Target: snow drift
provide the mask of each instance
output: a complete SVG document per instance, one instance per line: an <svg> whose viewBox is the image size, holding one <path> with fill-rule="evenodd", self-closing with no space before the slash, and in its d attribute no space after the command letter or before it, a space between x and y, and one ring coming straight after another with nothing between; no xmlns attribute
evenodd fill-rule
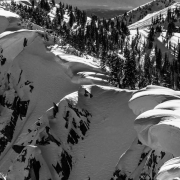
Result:
<svg viewBox="0 0 180 180"><path fill-rule="evenodd" d="M91 72L100 72L100 68L87 64L79 62L79 67L77 64L75 70L69 64L63 63L61 59L57 57L45 47L51 43L44 40L44 33L40 31L19 30L14 32L5 32L0 35L0 41L1 47L0 51L1 55L0 78L1 79L0 88L1 116L1 134L0 139L1 143L0 148L0 168L2 172L7 172L7 166L11 165L11 160L15 158L12 151L12 147L21 133L27 132L28 127L34 123L46 110L52 106L54 102L57 102L67 94L76 91L85 81L85 84L94 84L93 80L89 81L88 79L86 82L84 77L82 81L76 78L78 82L73 79L76 74L86 69Z"/></svg>
<svg viewBox="0 0 180 180"><path fill-rule="evenodd" d="M169 180L173 179L176 180L174 179L178 180L180 176L180 158L178 157L176 158L174 158L168 161L160 168L157 178L157 180Z"/></svg>
<svg viewBox="0 0 180 180"><path fill-rule="evenodd" d="M27 179L60 180L89 180L148 179L169 180L180 177L179 167L180 131L180 117L179 113L180 105L180 92L166 88L152 85L137 91L118 89L113 87L101 86L107 83L106 78L99 66L93 61L71 55L64 54L60 47L54 46L52 38L43 38L47 35L42 31L19 30L13 32L5 31L12 27L16 27L16 23L19 17L11 14L3 14L4 10L2 10L1 22L0 47L0 171L12 180L16 179L21 180ZM12 21L12 25L7 23Z"/></svg>
<svg viewBox="0 0 180 180"><path fill-rule="evenodd" d="M9 11L7 11L0 7L0 33L4 32L4 31L21 29L20 28L19 26L18 23L20 20L20 16L16 14Z"/></svg>
<svg viewBox="0 0 180 180"><path fill-rule="evenodd" d="M142 113L136 118L135 123L135 128L138 133L139 138L142 143L154 149L164 150L164 151L172 153L175 157L179 155L179 147L177 142L178 138L179 124L179 120L180 118L178 110L180 106L179 105L180 92L171 90L166 88L150 88L148 87L134 94L130 101L130 105L134 110L137 114ZM151 104L146 103L142 103L143 101L147 102L151 102ZM144 107L142 109L136 107ZM134 103L137 106L133 106ZM161 103L163 104L158 104Z"/></svg>
<svg viewBox="0 0 180 180"><path fill-rule="evenodd" d="M14 144L13 149L18 152L21 152L13 163L8 172L8 178L13 179L13 178L24 179L25 177L32 176L33 171L37 171L31 160L39 163L39 171L34 173L39 174L40 178L44 177L43 172L45 168L49 178L50 176L53 179L71 179L75 180L82 179L110 179L120 154L122 154L130 145L135 135L133 124L134 115L128 106L128 101L132 93L126 90L122 90L100 86L89 85L91 86L82 86L79 91L71 94L62 99L58 104L51 108L33 125L27 129L26 134L21 135L17 142ZM26 174L23 175L24 168L28 170ZM24 176L19 176L20 173Z"/></svg>

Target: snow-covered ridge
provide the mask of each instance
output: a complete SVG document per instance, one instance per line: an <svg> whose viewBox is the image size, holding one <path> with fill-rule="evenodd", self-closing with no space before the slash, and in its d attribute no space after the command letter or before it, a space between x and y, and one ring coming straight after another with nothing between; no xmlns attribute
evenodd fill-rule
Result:
<svg viewBox="0 0 180 180"><path fill-rule="evenodd" d="M22 30L11 32L8 31L0 34L0 146L0 172L6 175L6 179L13 180L38 179L51 180L108 180L131 179L136 180L145 179L172 180L179 177L179 143L180 136L179 127L180 92L158 86L151 85L139 90L132 90L113 88L115 87L101 86L106 82L106 78L96 62L70 55L65 54L51 39L47 42L44 38L45 34L44 31Z"/></svg>
<svg viewBox="0 0 180 180"><path fill-rule="evenodd" d="M132 10L128 11L126 16L123 15L118 17L121 19L125 19L126 23L128 24L126 25L130 25L144 18L145 16L163 9L175 3L177 1L171 0L154 0L150 2L136 8Z"/></svg>
<svg viewBox="0 0 180 180"><path fill-rule="evenodd" d="M151 25L152 23L152 18L155 19L160 16L161 13L161 16L165 19L167 16L168 9L172 10L171 11L175 10L175 9L180 7L180 3L178 2L176 3L175 3L172 5L162 9L162 10L157 11L153 13L149 14L142 19L128 26L129 29L132 30L130 29L135 29L139 28L140 29L145 28Z"/></svg>

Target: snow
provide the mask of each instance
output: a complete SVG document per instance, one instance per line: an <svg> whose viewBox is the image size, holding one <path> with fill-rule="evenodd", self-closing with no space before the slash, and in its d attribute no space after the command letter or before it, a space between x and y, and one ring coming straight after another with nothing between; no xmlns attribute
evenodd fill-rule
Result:
<svg viewBox="0 0 180 180"><path fill-rule="evenodd" d="M152 23L152 18L155 19L156 19L156 16L157 18L160 14L165 17L167 16L167 13L168 9L171 9L172 11L180 6L180 3L178 2L177 2L173 4L172 5L165 8L162 8L162 10L158 10L157 12L154 12L150 14L148 14L140 20L139 20L128 26L128 27L130 30L139 28L140 29L146 28L147 27L151 25Z"/></svg>
<svg viewBox="0 0 180 180"><path fill-rule="evenodd" d="M18 3L22 3L20 4L30 6L32 5L30 0L14 0L14 2ZM11 3L11 0L6 0L2 2L8 3Z"/></svg>
<svg viewBox="0 0 180 180"><path fill-rule="evenodd" d="M6 30L15 27L19 16L4 11L0 9L1 14L0 19L1 24L0 45L1 60L0 63L0 94L1 103L0 110L0 141L3 145L0 146L0 169L1 173L6 174L8 179L16 179L23 180L27 178L38 179L35 175L39 174L39 179L50 179L57 180L61 179L76 180L85 180L128 179L146 179L149 177L154 180L157 174L157 180L167 180L179 178L180 120L179 110L180 108L180 92L167 88L151 85L139 90L129 90L106 86L107 84L107 76L100 68L98 59L78 57L77 56L68 54L77 50L67 45L68 50L65 54L61 46L55 45L51 37L48 42L44 38L45 33L42 28L33 24L33 29L40 29L38 30L19 30L11 32ZM145 28L139 30L141 37L142 44L147 37L146 20L148 24L149 19L157 14L153 12L154 14L147 15L145 18L139 21L139 26ZM171 37L170 42L178 44L177 40L180 36L178 32ZM163 47L162 42L165 31L156 41ZM131 30L131 42L136 34L135 30ZM68 23L69 16L66 11L65 17ZM55 7L51 12L52 16L55 12ZM134 29L137 24L131 25Z"/></svg>
<svg viewBox="0 0 180 180"><path fill-rule="evenodd" d="M14 29L18 29L19 27L18 28L18 23L20 18L19 15L16 14L9 11L7 11L1 8L0 11L0 33L4 32L6 30Z"/></svg>
<svg viewBox="0 0 180 180"><path fill-rule="evenodd" d="M169 100L180 98L180 92L176 91L174 91L170 89L163 87L156 86L152 85L152 86L150 85L133 94L133 95L129 102L129 106L133 111L136 115L138 115L146 111L154 108L155 106L164 101Z"/></svg>
<svg viewBox="0 0 180 180"><path fill-rule="evenodd" d="M127 12L127 16L121 15L118 17L121 19L126 19L127 21L127 25L129 25L128 29L136 29L137 27L141 28L139 27L147 26L151 21L151 17L159 13L155 13L158 11L160 12L162 10L161 14L162 13L164 13L164 9L168 9L165 7L171 7L171 5L176 4L176 1L172 0L155 0L151 1L138 7ZM141 19L145 19L143 20L141 22Z"/></svg>
<svg viewBox="0 0 180 180"><path fill-rule="evenodd" d="M60 58L55 55L46 49L46 43L42 37L43 32L39 31L19 30L20 31L2 33L0 39L1 47L3 50L2 56L6 59L5 64L1 66L1 95L4 96L7 101L6 103L12 102L13 94L14 92L14 97L18 96L22 102L29 101L27 114L23 121L19 117L17 121L18 126L15 127L13 139L10 145L4 151L1 155L1 165L3 164L3 167L1 166L1 170L4 171L4 162L6 165L6 158L12 153L6 153L11 149L12 145L20 134L26 132L29 126L35 122L45 111L53 105L53 102L57 102L66 95L79 89L81 84L93 84L95 80L85 80L85 77L81 82L81 77L76 78L76 74L80 72L88 70L90 72L100 72L100 68L90 63L85 62L83 58L79 58L78 61L74 62L72 57L66 57L66 61L70 61L66 63ZM5 82L9 84L10 90L4 89ZM27 40L27 46L23 47L24 39L25 37ZM9 82L7 80L7 73L10 75ZM101 79L95 82L101 84Z"/></svg>
<svg viewBox="0 0 180 180"><path fill-rule="evenodd" d="M171 153L175 156L179 156L179 146L178 139L180 138L179 133L179 119L180 117L178 111L180 106L179 105L180 94L178 91L174 91L170 89L164 88L153 87L149 86L149 87L139 91L133 95L130 101L129 105L135 114L139 115L135 120L134 126L138 134L139 140L144 144L152 148Z"/></svg>
<svg viewBox="0 0 180 180"><path fill-rule="evenodd" d="M133 128L133 120L135 117L128 106L128 101L134 91L123 90L102 86L89 85L87 86L83 86L76 92L66 96L58 103L58 109L56 115L53 115L54 111L51 107L40 119L40 127L34 124L34 126L29 128L32 130L26 135L20 138L17 144L26 146L30 142L34 144L37 138L40 142L45 134L45 127L50 126L50 132L62 145L58 146L53 143L48 145L44 144L38 146L41 150L42 156L49 167L55 166L57 162L62 163L57 157L58 155L60 158L65 151L72 157L72 164L70 164L71 168L69 174L65 174L62 170L62 174L63 174L74 180L89 178L93 180L109 179L113 173L116 163L120 156L130 145L135 135L135 132ZM49 168L54 179L58 179L57 173L53 170ZM78 135L78 139L74 136L70 136L73 130ZM82 121L86 125L86 129L82 128ZM52 121L55 117L56 121Z"/></svg>
<svg viewBox="0 0 180 180"><path fill-rule="evenodd" d="M179 171L180 165L180 158L178 157L176 158L174 158L168 161L161 167L157 176L157 180L169 180L173 179L176 180L174 179L178 180L180 176L180 169Z"/></svg>

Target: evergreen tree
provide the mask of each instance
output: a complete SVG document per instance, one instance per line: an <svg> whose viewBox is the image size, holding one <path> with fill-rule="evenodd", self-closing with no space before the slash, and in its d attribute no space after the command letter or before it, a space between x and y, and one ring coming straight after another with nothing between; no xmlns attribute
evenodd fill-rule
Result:
<svg viewBox="0 0 180 180"><path fill-rule="evenodd" d="M33 0L32 1L32 8L34 8L35 1Z"/></svg>
<svg viewBox="0 0 180 180"><path fill-rule="evenodd" d="M46 1L42 0L40 2L40 8L44 9L45 7L45 2Z"/></svg>
<svg viewBox="0 0 180 180"><path fill-rule="evenodd" d="M179 46L177 58L178 66L178 72L180 75L180 48Z"/></svg>
<svg viewBox="0 0 180 180"><path fill-rule="evenodd" d="M123 61L120 57L119 58L117 54L114 54L109 57L109 62L108 60L107 64L110 70L109 79L110 84L116 87L122 88L121 87L122 82L121 81L123 73Z"/></svg>
<svg viewBox="0 0 180 180"><path fill-rule="evenodd" d="M75 20L75 18L72 11L71 10L69 17L69 23L70 27L72 27Z"/></svg>
<svg viewBox="0 0 180 180"><path fill-rule="evenodd" d="M124 73L123 84L124 88L126 88L135 89L135 85L137 81L137 71L136 69L135 54L133 50L132 53L130 51L126 42L125 52L124 50L124 55L126 59L126 61L123 68L124 69Z"/></svg>
<svg viewBox="0 0 180 180"><path fill-rule="evenodd" d="M162 54L160 49L159 49L156 56L156 69L160 72L161 72L162 58Z"/></svg>
<svg viewBox="0 0 180 180"><path fill-rule="evenodd" d="M82 16L82 20L81 21L82 27L85 27L85 25L87 21L87 15L85 11L83 11Z"/></svg>
<svg viewBox="0 0 180 180"><path fill-rule="evenodd" d="M154 37L155 34L154 29L155 28L151 27L147 38L148 40L148 48L151 49L152 49L153 45Z"/></svg>
<svg viewBox="0 0 180 180"><path fill-rule="evenodd" d="M47 0L44 2L44 9L49 12L50 10L50 6Z"/></svg>
<svg viewBox="0 0 180 180"><path fill-rule="evenodd" d="M170 69L170 65L167 53L165 53L164 62L164 64L163 64L161 73L163 78L162 79L162 84L163 86L171 88L171 76Z"/></svg>
<svg viewBox="0 0 180 180"><path fill-rule="evenodd" d="M129 30L127 26L124 22L123 20L121 23L121 27L122 31L126 37L127 36L130 34Z"/></svg>
<svg viewBox="0 0 180 180"><path fill-rule="evenodd" d="M152 26L150 29L148 36L148 40L150 41L154 41L154 37L155 33L154 31L154 27Z"/></svg>
<svg viewBox="0 0 180 180"><path fill-rule="evenodd" d="M55 0L52 0L52 5L55 6Z"/></svg>
<svg viewBox="0 0 180 180"><path fill-rule="evenodd" d="M174 22L173 21L168 24L167 34L170 36L172 36L172 33L175 32L176 27L175 26Z"/></svg>
<svg viewBox="0 0 180 180"><path fill-rule="evenodd" d="M167 21L170 22L172 15L170 7L167 12Z"/></svg>
<svg viewBox="0 0 180 180"><path fill-rule="evenodd" d="M151 64L149 54L147 54L145 55L144 64L144 77L146 80L146 86L150 84L151 84Z"/></svg>

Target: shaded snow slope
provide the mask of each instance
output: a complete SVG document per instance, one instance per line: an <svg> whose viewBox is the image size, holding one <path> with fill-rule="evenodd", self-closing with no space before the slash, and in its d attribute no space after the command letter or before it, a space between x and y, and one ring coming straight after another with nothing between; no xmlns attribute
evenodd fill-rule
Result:
<svg viewBox="0 0 180 180"><path fill-rule="evenodd" d="M165 180L172 180L176 178L180 178L179 164L180 148L180 92L167 88L152 85L136 91L119 89L113 87L103 86L107 84L107 77L100 68L98 62L91 59L86 59L64 53L61 48L54 44L53 38L45 38L46 34L42 31L19 30L13 32L7 31L0 34L0 173L7 175L7 180L25 180L29 179L36 180L119 180L123 179L134 180L150 179ZM3 15L2 21L1 31L6 31L10 27L15 27L13 15L9 14L7 16ZM139 34L145 39L148 36L146 30L139 30ZM12 20L14 24L11 26L5 23ZM176 42L172 36L171 40ZM175 36L180 37L176 32ZM161 1L152 1L156 3ZM166 6L165 2L161 2ZM131 40L134 40L131 35Z"/></svg>
<svg viewBox="0 0 180 180"><path fill-rule="evenodd" d="M180 95L180 91L174 91L170 89L166 88L153 87L149 86L149 87L143 89L135 93L132 97L129 104L131 108L137 115L140 114L135 121L135 128L138 134L139 140L144 144L152 148L171 153L175 156L180 156L179 149L179 143L177 142L179 138L179 122L180 116L178 111L180 107L179 105ZM156 109L156 105L158 105L157 107Z"/></svg>
<svg viewBox="0 0 180 180"><path fill-rule="evenodd" d="M129 107L133 110L134 114L139 115L135 120L134 127L137 132L138 138L136 138L129 149L121 156L113 174L113 180L124 179L155 179L161 166L168 160L178 155L179 147L178 145L179 143L178 129L172 127L172 123L167 124L167 127L162 130L158 129L155 134L149 130L154 124L158 123L159 114L160 114L162 119L168 118L167 113L173 122L174 119L174 125L175 123L177 128L179 123L175 118L176 113L168 114L167 109L175 110L179 110L179 104L180 92L174 91L170 89L153 85L134 92L129 102ZM160 147L158 145L160 144L156 143L156 145L153 140L152 140L156 134L159 139L159 143L162 143L162 138L167 141ZM158 109L159 112L158 116L155 111L156 110L152 110L153 108ZM176 136L171 136L170 132L177 134ZM147 116L144 114L150 114Z"/></svg>
<svg viewBox="0 0 180 180"><path fill-rule="evenodd" d="M147 86L147 87L140 90L134 93L132 97L129 102L129 106L133 111L136 115L138 115L142 113L152 109L157 105L163 102L168 100L179 99L180 97L180 93L179 91L175 91L171 89L163 87L152 85L154 86Z"/></svg>
<svg viewBox="0 0 180 180"><path fill-rule="evenodd" d="M83 67L87 69L91 72L94 72L97 67L86 64L76 66L75 70L69 65L64 65L61 59L55 56L54 54L47 50L46 45L48 43L43 40L44 33L39 31L19 30L21 31L9 32L5 32L0 35L1 52L0 77L1 82L0 85L1 121L0 152L0 167L1 171L7 171L6 162L9 166L10 161L15 158L7 158L12 152L12 146L20 134L27 131L30 125L34 123L47 109L53 105L53 102L57 102L66 95L77 90L81 84L89 84L93 84L94 80L80 81L77 82L73 79L77 72L82 71Z"/></svg>
<svg viewBox="0 0 180 180"><path fill-rule="evenodd" d="M103 71L100 67L99 63L95 61L92 60L94 59L87 59L79 57L78 57L74 55L65 54L62 50L62 49L58 47L55 47L51 49L51 52L61 59L61 64L66 68L67 68L68 75L72 78L72 82L79 84L92 84L94 83L104 85L108 85L107 76L108 75L105 75Z"/></svg>
<svg viewBox="0 0 180 180"><path fill-rule="evenodd" d="M51 178L55 180L58 179L71 179L75 180L84 179L99 180L110 179L118 159L130 145L135 135L135 132L133 128L133 120L135 117L128 106L128 101L134 91L123 90L100 86L90 85L92 86L82 86L79 91L71 94L62 99L58 104L51 108L34 124L28 127L26 134L22 134L18 140L14 144L13 148L19 155L17 153L17 159L13 161L13 163L8 172L8 178L25 179L25 177L31 176L35 173L35 177L38 173L40 179L44 177L45 179ZM4 161L12 157L10 153L4 159ZM38 170L32 163L38 164ZM46 172L46 178L45 178L43 172ZM26 169L26 173L22 172Z"/></svg>
<svg viewBox="0 0 180 180"><path fill-rule="evenodd" d="M158 174L157 179L158 180L170 180L172 179L176 180L174 179L178 180L180 176L180 157L176 157L178 158L174 158L166 162L161 168Z"/></svg>

